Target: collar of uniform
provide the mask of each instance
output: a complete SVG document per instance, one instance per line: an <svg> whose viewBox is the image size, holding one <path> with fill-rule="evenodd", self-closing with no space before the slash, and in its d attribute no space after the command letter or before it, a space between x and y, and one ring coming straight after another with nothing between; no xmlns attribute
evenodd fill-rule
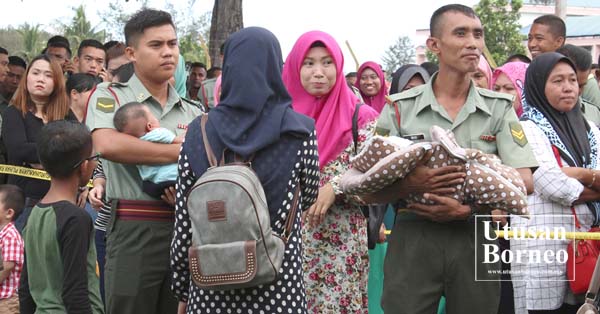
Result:
<svg viewBox="0 0 600 314"><path fill-rule="evenodd" d="M418 102L418 107L416 113L418 114L427 107L433 107L431 108L439 112L442 106L438 103L433 90L433 83L437 77L439 72L436 72L426 84L424 91L421 95L421 101ZM478 91L473 82L470 82L469 92L464 106L466 106L469 113L474 112L476 107L489 115L491 115L490 109L486 105L483 99L480 95Z"/></svg>
<svg viewBox="0 0 600 314"><path fill-rule="evenodd" d="M131 87L134 92L136 96L136 101L143 102L147 100L153 96L151 94L139 79L136 74L134 74L127 83ZM182 104L178 94L174 87L169 83L169 87L168 94L167 103L163 111L164 113L169 112L176 104L184 111L188 110Z"/></svg>

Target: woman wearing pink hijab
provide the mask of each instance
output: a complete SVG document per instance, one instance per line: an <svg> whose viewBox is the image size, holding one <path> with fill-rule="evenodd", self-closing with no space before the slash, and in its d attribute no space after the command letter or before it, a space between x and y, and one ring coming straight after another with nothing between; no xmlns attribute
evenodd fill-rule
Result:
<svg viewBox="0 0 600 314"><path fill-rule="evenodd" d="M477 87L487 89L491 89L492 70L489 64L482 54L479 61L478 70L472 74L472 78L474 82Z"/></svg>
<svg viewBox="0 0 600 314"><path fill-rule="evenodd" d="M492 76L491 84L494 91L510 94L514 96L513 106L519 118L523 112L521 100L523 92L526 71L528 66L528 63L518 62L509 62L496 69Z"/></svg>
<svg viewBox="0 0 600 314"><path fill-rule="evenodd" d="M388 90L386 86L385 77L380 65L371 61L369 61L362 64L357 72L357 80L355 85L359 90L364 102L380 113L386 104L385 96L388 95Z"/></svg>
<svg viewBox="0 0 600 314"><path fill-rule="evenodd" d="M359 101L346 84L343 72L343 56L339 45L329 34L319 31L311 31L300 36L286 59L282 74L284 82L292 98L293 109L315 119L320 163L320 186L317 201L308 211L304 222L308 224L303 230L304 259L303 263L307 302L309 313L368 313L367 297L368 265L367 232L367 222L360 209L360 205L354 197L342 193L338 185L340 177L350 166L349 160L354 151L352 123L356 105ZM357 145L359 152L362 144L373 132L378 114L373 108L364 105L359 108L357 116L358 136Z"/></svg>

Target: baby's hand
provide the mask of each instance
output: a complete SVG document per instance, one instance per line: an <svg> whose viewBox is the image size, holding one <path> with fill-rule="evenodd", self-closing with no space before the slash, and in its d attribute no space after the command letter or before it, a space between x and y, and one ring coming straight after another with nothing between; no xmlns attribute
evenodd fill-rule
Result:
<svg viewBox="0 0 600 314"><path fill-rule="evenodd" d="M172 143L175 144L179 144L183 143L183 141L185 137L186 133L183 133L181 134L176 137L175 138Z"/></svg>

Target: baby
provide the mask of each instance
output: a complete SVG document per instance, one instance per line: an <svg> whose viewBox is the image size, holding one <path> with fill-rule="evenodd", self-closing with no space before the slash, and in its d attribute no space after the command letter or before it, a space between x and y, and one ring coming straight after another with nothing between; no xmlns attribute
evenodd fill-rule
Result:
<svg viewBox="0 0 600 314"><path fill-rule="evenodd" d="M151 142L168 144L175 143L182 143L184 135L177 136L172 132L165 128L161 128L158 120L152 113L146 105L136 102L130 102L120 107L116 112L113 119L114 125L117 131ZM160 199L161 195L164 194L164 189L175 185L177 174L177 164L168 164L166 165L137 165L141 177L143 181L143 191L150 196Z"/></svg>
<svg viewBox="0 0 600 314"><path fill-rule="evenodd" d="M495 155L485 154L478 150L461 148L456 142L451 134L434 125L430 130L432 143L417 143L398 137L387 137L375 136L366 144L361 152L351 160L352 168L345 173L340 181L340 185L345 192L352 194L366 194L378 191L400 179L405 177L420 163L430 168L436 168L454 165L464 166L467 176L464 183L456 186L457 190L450 196L462 202L471 204L488 211L495 209L503 210L513 214L528 216L526 190L523 182L518 172L513 168L503 165ZM411 202L418 202L426 204L431 204L421 195L413 194L406 201Z"/></svg>

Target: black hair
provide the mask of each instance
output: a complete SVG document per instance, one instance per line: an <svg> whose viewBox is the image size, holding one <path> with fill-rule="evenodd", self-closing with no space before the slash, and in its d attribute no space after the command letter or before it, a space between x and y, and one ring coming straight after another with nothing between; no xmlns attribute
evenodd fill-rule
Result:
<svg viewBox="0 0 600 314"><path fill-rule="evenodd" d="M318 41L313 42L310 47L311 48L315 48L319 47L326 48L325 44L321 41L317 40Z"/></svg>
<svg viewBox="0 0 600 314"><path fill-rule="evenodd" d="M120 107L115 113L113 119L113 123L117 131L123 132L129 121L133 120L131 119L147 118L147 114L144 108L147 107L143 104L138 102L130 102Z"/></svg>
<svg viewBox="0 0 600 314"><path fill-rule="evenodd" d="M110 40L112 41L109 41L103 44L104 49L107 51L114 46L120 42L115 40Z"/></svg>
<svg viewBox="0 0 600 314"><path fill-rule="evenodd" d="M439 66L436 63L432 62L425 62L419 65L425 69L430 76L430 77L439 70Z"/></svg>
<svg viewBox="0 0 600 314"><path fill-rule="evenodd" d="M41 54L46 54L47 50L49 47L62 48L66 49L69 59L72 55L72 54L69 41L65 37L58 35L56 35L48 39L46 49L45 47Z"/></svg>
<svg viewBox="0 0 600 314"><path fill-rule="evenodd" d="M75 73L70 75L66 82L66 90L68 95L70 96L71 90L75 90L79 93L89 91L95 87L98 82L96 77L90 74L86 73Z"/></svg>
<svg viewBox="0 0 600 314"><path fill-rule="evenodd" d="M551 33L556 37L561 37L566 38L566 26L564 21L559 17L555 15L551 14L546 14L548 15L543 15L537 18L533 22L533 24L539 24L548 26Z"/></svg>
<svg viewBox="0 0 600 314"><path fill-rule="evenodd" d="M350 72L345 75L346 78L353 77L357 77L357 72Z"/></svg>
<svg viewBox="0 0 600 314"><path fill-rule="evenodd" d="M478 18L476 14L473 9L467 6L459 4L451 4L440 7L436 10L431 17L430 22L430 32L431 36L435 37L439 37L442 18L443 15L448 12L456 12L461 13L469 17L474 18Z"/></svg>
<svg viewBox="0 0 600 314"><path fill-rule="evenodd" d="M592 57L589 51L584 48L580 47L571 44L567 44L555 50L556 52L564 55L570 59L575 64L576 68L580 71L586 71L591 69L592 63Z"/></svg>
<svg viewBox="0 0 600 314"><path fill-rule="evenodd" d="M92 138L89 130L84 124L65 120L59 120L50 122L43 127L38 140L37 147L39 159L43 167L52 178L66 179L73 175L77 171L73 167L79 162L86 158L91 154L92 148Z"/></svg>
<svg viewBox="0 0 600 314"><path fill-rule="evenodd" d="M134 67L132 62L128 62L120 66L116 69L115 68L114 73L112 73L113 76L117 76L120 83L124 83L128 82L131 77L133 76L134 72Z"/></svg>
<svg viewBox="0 0 600 314"><path fill-rule="evenodd" d="M10 56L9 59L9 63L7 64L17 66L24 68L25 70L27 67L26 61L20 57L16 56Z"/></svg>
<svg viewBox="0 0 600 314"><path fill-rule="evenodd" d="M20 215L22 211L25 206L25 197L22 189L16 185L10 184L0 184L0 202L3 203L5 209L13 209L14 213L11 221L15 221Z"/></svg>
<svg viewBox="0 0 600 314"><path fill-rule="evenodd" d="M144 32L148 28L161 26L169 24L175 28L171 15L168 12L151 9L142 9L134 14L128 21L124 27L124 31L126 43L127 46L132 46L137 44L137 40Z"/></svg>
<svg viewBox="0 0 600 314"><path fill-rule="evenodd" d="M224 49L225 43L222 43L219 49L219 52L221 56L224 55Z"/></svg>
<svg viewBox="0 0 600 314"><path fill-rule="evenodd" d="M5 48L1 47L0 48L0 54L4 54L7 55L9 54L7 50Z"/></svg>
<svg viewBox="0 0 600 314"><path fill-rule="evenodd" d="M507 58L505 63L509 62L513 62L512 59L516 59L521 62L527 63L527 64L531 63L531 59L527 56L522 54L517 53L512 55Z"/></svg>
<svg viewBox="0 0 600 314"><path fill-rule="evenodd" d="M56 47L54 45L54 44L67 45L65 46L70 47L70 44L67 38L63 36L59 35L55 35L48 39L47 43L47 47L50 46Z"/></svg>
<svg viewBox="0 0 600 314"><path fill-rule="evenodd" d="M216 72L222 70L222 68L217 66L212 66L207 72L207 79L215 78L216 76Z"/></svg>
<svg viewBox="0 0 600 314"><path fill-rule="evenodd" d="M198 62L192 62L189 67L189 69L200 67L200 68L204 68L206 71L206 65L204 63Z"/></svg>
<svg viewBox="0 0 600 314"><path fill-rule="evenodd" d="M99 49L105 52L106 55L106 50L103 44L98 41L94 39L84 39L80 44L77 51L77 56L80 57L84 48L91 47Z"/></svg>

